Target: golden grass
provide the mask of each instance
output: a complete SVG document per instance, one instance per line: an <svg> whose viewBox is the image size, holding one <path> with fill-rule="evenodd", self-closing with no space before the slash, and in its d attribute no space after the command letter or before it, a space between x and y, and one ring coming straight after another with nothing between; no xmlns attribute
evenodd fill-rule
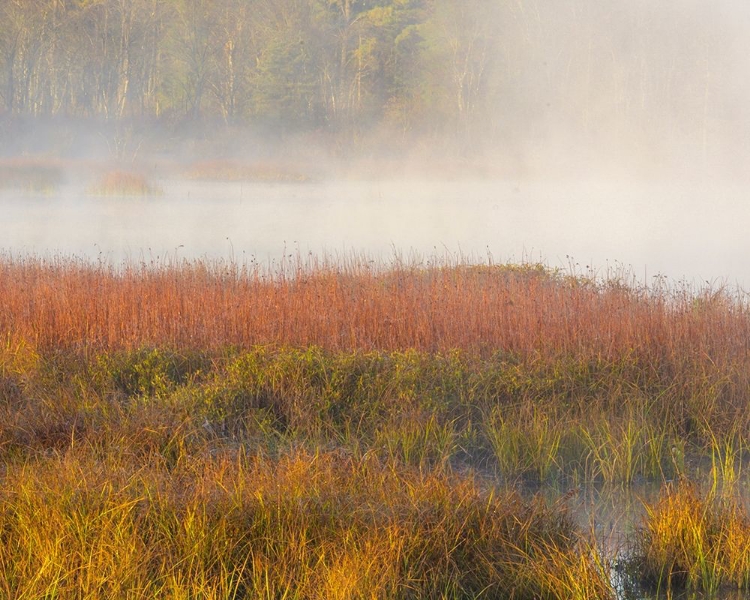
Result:
<svg viewBox="0 0 750 600"><path fill-rule="evenodd" d="M740 500L730 493L718 494L714 492L701 495L695 485L685 482L678 487L669 487L656 505L647 507L647 514L636 541L633 563L643 579L652 586L667 589L689 588L715 592L724 586L750 590L750 519Z"/></svg>
<svg viewBox="0 0 750 600"><path fill-rule="evenodd" d="M92 458L90 451L83 449L8 468L0 494L0 528L4 534L0 552L0 590L5 597L32 598L126 597L131 598L354 598L558 598L603 599L613 596L594 551L580 537L562 506L522 500L516 493L484 490L471 479L393 470L370 455L356 460L337 453L291 451L274 458L262 454L228 453L212 458L180 457L171 467L156 457L134 466L128 457Z"/></svg>
<svg viewBox="0 0 750 600"><path fill-rule="evenodd" d="M159 189L151 185L146 177L139 173L116 170L104 173L95 184L90 187L89 192L94 195L113 196L145 196L159 193Z"/></svg>

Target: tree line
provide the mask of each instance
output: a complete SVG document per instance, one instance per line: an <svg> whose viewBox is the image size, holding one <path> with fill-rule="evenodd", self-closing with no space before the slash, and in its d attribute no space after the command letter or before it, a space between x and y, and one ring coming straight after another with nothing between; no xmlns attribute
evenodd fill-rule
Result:
<svg viewBox="0 0 750 600"><path fill-rule="evenodd" d="M490 72L497 52L497 37L490 14L494 2L438 0L1 0L0 5L0 111L23 115L59 115L116 119L135 117L183 118L220 118L229 123L258 123L295 128L355 129L383 122L397 128L420 128L435 123L455 128L466 128L492 97Z"/></svg>
<svg viewBox="0 0 750 600"><path fill-rule="evenodd" d="M112 121L154 119L165 123L195 121L266 128L275 131L322 131L352 137L378 130L409 135L453 136L468 143L488 137L495 141L522 140L528 153L538 152L527 140L587 138L594 149L627 144L648 163L665 139L707 155L728 139L743 139L750 125L730 119L745 104L736 74L747 61L736 53L732 23L708 5L694 3L677 12L647 0L634 0L626 5L587 0L553 4L532 0L0 0L0 115L61 116Z"/></svg>

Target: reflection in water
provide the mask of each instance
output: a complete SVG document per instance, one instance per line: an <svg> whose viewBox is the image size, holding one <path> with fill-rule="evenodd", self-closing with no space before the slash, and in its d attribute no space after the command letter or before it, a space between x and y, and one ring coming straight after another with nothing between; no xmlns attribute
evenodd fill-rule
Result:
<svg viewBox="0 0 750 600"><path fill-rule="evenodd" d="M268 260L280 258L284 252L342 253L361 252L387 260L396 252L426 256L448 253L485 261L490 253L495 261L541 260L553 267L576 267L582 273L591 264L601 272L608 267L629 266L639 281L649 281L657 274L690 281L750 285L750 264L746 260L750 244L744 228L750 220L750 207L740 186L718 185L711 186L585 182L550 183L499 181L455 182L346 181L306 184L171 182L160 182L164 195L145 198L93 197L86 194L83 186L68 185L53 195L36 196L11 190L0 192L0 243L5 250L28 253L56 252L112 261L202 257Z"/></svg>

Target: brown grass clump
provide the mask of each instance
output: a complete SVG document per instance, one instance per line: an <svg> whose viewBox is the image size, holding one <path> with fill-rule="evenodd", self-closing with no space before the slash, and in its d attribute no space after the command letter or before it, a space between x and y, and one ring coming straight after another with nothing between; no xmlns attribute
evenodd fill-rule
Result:
<svg viewBox="0 0 750 600"><path fill-rule="evenodd" d="M300 183L312 181L313 177L305 169L279 163L267 162L244 163L235 161L223 160L213 160L194 163L187 172L187 177L191 179L214 181L246 181Z"/></svg>
<svg viewBox="0 0 750 600"><path fill-rule="evenodd" d="M90 189L90 193L95 195L116 196L120 195L133 196L143 196L156 194L160 191L151 185L145 176L138 173L122 171L117 170L105 173Z"/></svg>
<svg viewBox="0 0 750 600"><path fill-rule="evenodd" d="M650 585L661 588L698 589L714 592L726 586L750 590L750 520L746 511L738 500L731 495L712 492L702 496L695 485L684 484L678 487L669 487L656 505L647 507L647 514L636 541L633 563L643 579Z"/></svg>

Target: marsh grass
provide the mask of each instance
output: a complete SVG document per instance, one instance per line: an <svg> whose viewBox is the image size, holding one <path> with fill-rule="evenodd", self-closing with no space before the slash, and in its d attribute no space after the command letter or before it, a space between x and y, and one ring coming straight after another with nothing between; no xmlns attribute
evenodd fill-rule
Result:
<svg viewBox="0 0 750 600"><path fill-rule="evenodd" d="M407 464L463 465L493 470L507 481L560 479L629 483L640 478L670 480L687 473L704 457L721 454L725 480L733 475L726 457L748 447L750 367L746 346L750 333L745 302L728 294L630 287L619 281L575 277L533 265L471 265L448 263L376 265L356 258L338 263L292 260L268 268L230 263L128 264L118 269L73 260L5 259L0 262L0 329L4 337L1 390L15 398L54 395L92 398L122 396L161 406L180 397L214 434L240 440L247 435L294 436L363 451L371 449ZM53 410L29 409L47 424L25 426L24 439L33 439L57 422L61 433L81 429L81 417L72 424ZM75 376L77 384L57 381Z"/></svg>
<svg viewBox="0 0 750 600"><path fill-rule="evenodd" d="M0 354L1 438L6 451L24 452L67 447L74 438L106 445L117 439L129 440L128 451L137 446L172 456L177 452L171 437L189 429L191 444L247 444L273 447L293 439L312 447L337 448L354 456L372 452L387 462L430 470L480 469L509 482L541 483L565 480L625 484L644 479L666 481L696 472L712 460L715 486L731 487L740 477L744 432L737 427L727 432L704 429L687 435L675 425L661 421L661 409L655 413L651 400L631 394L625 399L629 410L619 410L599 398L599 383L593 392L576 381L570 389L555 383L566 404L553 395L541 401L537 389L548 385L545 374L493 359L484 360L454 352L447 355L415 352L329 352L313 347L302 349L259 346L246 350L205 351L149 348L111 352L41 352L25 344L9 344Z"/></svg>
<svg viewBox="0 0 750 600"><path fill-rule="evenodd" d="M513 597L518 598L608 598L607 566L571 526L563 505L524 501L504 486L519 484L602 482L627 485L642 479L683 482L709 464L712 502L677 487L651 513L638 547L651 583L712 589L727 582L747 587L747 538L739 505L728 500L740 477L749 442L750 326L745 298L727 293L639 287L631 281L576 276L535 265L471 265L447 261L376 264L357 258L341 261L289 259L273 265L198 262L94 265L72 259L0 259L0 536L0 594L10 597L411 598Z"/></svg>
<svg viewBox="0 0 750 600"><path fill-rule="evenodd" d="M697 485L683 480L682 485L668 487L660 500L654 506L647 506L647 514L635 541L633 564L648 585L662 589L688 589L715 592L724 586L750 590L750 522L746 511L736 495L726 492L718 493L715 488L701 494Z"/></svg>
<svg viewBox="0 0 750 600"><path fill-rule="evenodd" d="M127 171L115 170L104 173L89 189L89 194L100 196L147 196L160 194L161 190L157 187L153 186L143 174Z"/></svg>
<svg viewBox="0 0 750 600"><path fill-rule="evenodd" d="M515 493L484 489L470 478L392 469L370 454L357 461L329 453L289 450L274 458L261 454L227 453L211 458L186 458L170 468L157 458L135 463L113 455L94 460L86 448L44 458L8 469L0 496L0 522L4 542L0 548L0 588L6 597L146 597L271 598L606 598L612 595L597 559L561 506L523 500Z"/></svg>
<svg viewBox="0 0 750 600"><path fill-rule="evenodd" d="M490 417L484 428L486 438L490 445L499 471L510 479L527 477L544 482L560 470L558 459L565 427L560 425L555 425L550 415L534 406L525 406L525 414L494 407Z"/></svg>
<svg viewBox="0 0 750 600"><path fill-rule="evenodd" d="M456 350L484 357L501 354L524 365L536 360L539 369L548 368L546 392L573 376L586 386L605 374L626 377L626 386L636 375L656 383L663 377L685 396L681 406L708 412L748 376L742 368L750 326L743 297L721 293L696 309L693 304L702 291L644 289L573 277L535 265L466 265L461 263L396 261L382 266L357 257L337 262L313 258L290 258L269 267L222 262L130 263L118 268L68 259L6 258L0 261L0 279L3 283L3 328L44 346L57 347L85 342L90 346L108 349L148 345L207 348L276 344L303 347L313 345L329 350L409 350L449 353Z"/></svg>

